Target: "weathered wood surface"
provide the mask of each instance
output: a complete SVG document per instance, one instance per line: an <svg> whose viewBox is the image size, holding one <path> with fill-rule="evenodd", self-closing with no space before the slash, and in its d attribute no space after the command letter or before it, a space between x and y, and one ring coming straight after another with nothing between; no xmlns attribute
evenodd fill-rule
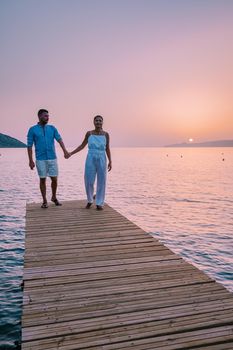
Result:
<svg viewBox="0 0 233 350"><path fill-rule="evenodd" d="M147 233L108 206L102 211L96 211L94 207L86 211L84 201L69 201L63 203L62 207L51 206L47 209L40 209L38 204L27 205L24 280L24 296L22 322L22 350L69 350L73 349L112 350L162 350L185 349L220 350L233 349L233 295L223 287L183 260Z"/></svg>

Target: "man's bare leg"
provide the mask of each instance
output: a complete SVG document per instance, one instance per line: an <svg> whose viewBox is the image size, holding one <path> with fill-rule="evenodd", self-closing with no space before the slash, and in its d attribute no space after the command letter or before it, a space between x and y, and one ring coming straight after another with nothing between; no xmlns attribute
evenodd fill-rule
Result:
<svg viewBox="0 0 233 350"><path fill-rule="evenodd" d="M51 182L52 196L51 201L55 203L56 206L62 205L57 199L56 195L57 189L57 177L51 177Z"/></svg>
<svg viewBox="0 0 233 350"><path fill-rule="evenodd" d="M43 200L43 205L42 203L43 208L46 208L47 206L46 189L46 178L40 178L40 189Z"/></svg>

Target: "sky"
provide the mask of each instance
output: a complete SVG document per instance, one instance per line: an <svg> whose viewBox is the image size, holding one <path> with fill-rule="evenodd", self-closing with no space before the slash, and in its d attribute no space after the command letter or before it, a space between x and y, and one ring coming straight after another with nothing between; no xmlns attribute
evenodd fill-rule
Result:
<svg viewBox="0 0 233 350"><path fill-rule="evenodd" d="M233 0L64 0L0 0L0 43L1 47L0 70L0 132L17 138L25 142L28 128L37 123L37 111L41 108L49 109L50 123L56 126L67 146L77 146L82 142L86 131L93 129L93 117L98 114L104 116L104 129L109 132L112 146L119 147L145 147L162 146L167 144L185 142L191 138L196 142L233 138Z"/></svg>

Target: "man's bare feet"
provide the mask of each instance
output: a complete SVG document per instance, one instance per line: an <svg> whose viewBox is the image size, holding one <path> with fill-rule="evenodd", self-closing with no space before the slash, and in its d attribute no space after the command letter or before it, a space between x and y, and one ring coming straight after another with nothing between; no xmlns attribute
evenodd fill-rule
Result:
<svg viewBox="0 0 233 350"><path fill-rule="evenodd" d="M51 200L56 206L62 206L62 204L56 199L58 198L53 199L52 197Z"/></svg>
<svg viewBox="0 0 233 350"><path fill-rule="evenodd" d="M47 202L43 202L41 206L41 208L46 209L44 208L48 208L48 206Z"/></svg>

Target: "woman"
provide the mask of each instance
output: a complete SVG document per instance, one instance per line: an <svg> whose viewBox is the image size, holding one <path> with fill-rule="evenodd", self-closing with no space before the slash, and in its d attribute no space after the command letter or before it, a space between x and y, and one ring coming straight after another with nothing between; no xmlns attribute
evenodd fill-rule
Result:
<svg viewBox="0 0 233 350"><path fill-rule="evenodd" d="M95 129L87 132L83 141L81 145L69 154L72 155L80 151L88 144L88 152L85 165L85 185L88 204L87 202L86 208L89 209L93 203L94 184L96 176L97 175L96 205L97 210L103 210L104 200L105 196L106 178L106 153L108 160L108 172L112 169L111 155L110 148L109 134L103 130L103 117L99 115L94 117L94 123Z"/></svg>

